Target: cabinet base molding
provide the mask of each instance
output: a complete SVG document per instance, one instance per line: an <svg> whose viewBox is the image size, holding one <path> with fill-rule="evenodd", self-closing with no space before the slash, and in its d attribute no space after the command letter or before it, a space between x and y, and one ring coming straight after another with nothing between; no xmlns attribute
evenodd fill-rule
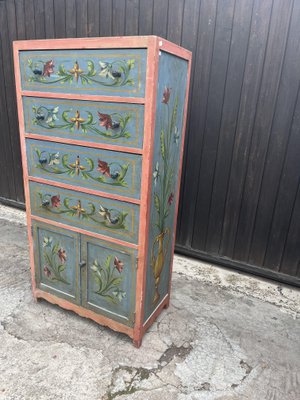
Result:
<svg viewBox="0 0 300 400"><path fill-rule="evenodd" d="M52 294L46 292L39 289L36 289L34 292L35 299L42 299L46 300L51 303L59 306L69 311L72 311L82 317L88 318L103 326L105 326L117 332L123 333L133 339L133 329L117 322L111 319L80 306L72 303L64 299L62 299Z"/></svg>

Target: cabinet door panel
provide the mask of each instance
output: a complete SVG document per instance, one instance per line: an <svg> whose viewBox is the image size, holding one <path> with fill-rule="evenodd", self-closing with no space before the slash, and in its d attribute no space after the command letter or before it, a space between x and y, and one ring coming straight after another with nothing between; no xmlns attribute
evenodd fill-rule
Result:
<svg viewBox="0 0 300 400"><path fill-rule="evenodd" d="M115 194L136 198L140 198L141 164L141 156L126 153L110 151L79 146L54 143L52 142L28 139L26 142L29 175L43 178L84 188L88 188Z"/></svg>
<svg viewBox="0 0 300 400"><path fill-rule="evenodd" d="M59 99L51 99L35 97L23 97L23 105L25 124L25 132L45 136L80 140L92 142L126 146L127 147L142 148L143 140L143 130L144 106L137 104L113 103L86 101Z"/></svg>
<svg viewBox="0 0 300 400"><path fill-rule="evenodd" d="M86 261L86 266L83 273L82 292L82 298L83 306L117 321L133 327L133 320L135 301L136 256L136 251L128 248L93 239L86 236L82 236L82 253L81 258Z"/></svg>
<svg viewBox="0 0 300 400"><path fill-rule="evenodd" d="M58 296L74 303L79 304L80 281L79 278L79 235L68 231L45 224L37 223L33 223L34 248L35 254L35 269L37 285L40 289Z"/></svg>
<svg viewBox="0 0 300 400"><path fill-rule="evenodd" d="M109 96L144 97L145 90L146 58L147 51L144 49L118 49L112 50L94 49L92 50L53 50L31 51L20 51L20 58L21 82L23 90L60 93L100 94Z"/></svg>
<svg viewBox="0 0 300 400"><path fill-rule="evenodd" d="M97 233L132 243L137 243L139 223L138 219L139 207L138 205L83 193L34 182L30 182L30 188L31 210L32 214L38 216Z"/></svg>

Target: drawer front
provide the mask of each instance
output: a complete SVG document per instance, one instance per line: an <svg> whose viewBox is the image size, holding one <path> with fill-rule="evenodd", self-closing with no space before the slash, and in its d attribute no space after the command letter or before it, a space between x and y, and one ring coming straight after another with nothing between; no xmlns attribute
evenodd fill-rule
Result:
<svg viewBox="0 0 300 400"><path fill-rule="evenodd" d="M80 298L79 261L79 250L78 246L79 242L79 235L69 231L48 225L33 222L33 231L35 255L35 271L37 286L40 289L63 298L74 303L79 304Z"/></svg>
<svg viewBox="0 0 300 400"><path fill-rule="evenodd" d="M81 259L86 262L82 277L82 305L87 308L129 326L133 326L133 318L135 306L135 293L136 265L137 255L135 250L101 241L81 235Z"/></svg>
<svg viewBox="0 0 300 400"><path fill-rule="evenodd" d="M25 132L52 137L56 137L80 140L100 143L120 145L128 147L142 148L143 140L144 116L144 106L135 104L112 103L85 101L28 97L23 97L23 106L25 122Z"/></svg>
<svg viewBox="0 0 300 400"><path fill-rule="evenodd" d="M120 201L100 197L60 188L48 185L41 184L34 182L30 182L30 188L31 210L33 215L42 217L68 225L122 240L132 243L137 243L138 239L139 217L139 206Z"/></svg>
<svg viewBox="0 0 300 400"><path fill-rule="evenodd" d="M88 188L115 194L136 198L140 198L140 186L141 156L118 152L96 149L73 145L59 144L51 142L27 139L26 144L29 175L43 178L65 183L84 188Z"/></svg>
<svg viewBox="0 0 300 400"><path fill-rule="evenodd" d="M117 49L111 50L94 49L90 50L55 50L33 51L20 51L21 82L23 90L64 93L81 93L113 96L136 97L144 97L145 89L146 61L147 49Z"/></svg>

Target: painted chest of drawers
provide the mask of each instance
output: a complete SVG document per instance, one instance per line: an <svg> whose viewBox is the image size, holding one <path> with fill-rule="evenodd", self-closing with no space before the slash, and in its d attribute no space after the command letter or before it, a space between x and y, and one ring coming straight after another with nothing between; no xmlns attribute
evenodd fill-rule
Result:
<svg viewBox="0 0 300 400"><path fill-rule="evenodd" d="M169 305L171 276L187 107L191 54L186 50L155 36L143 37L126 37L22 41L14 42L15 72L30 250L33 292L35 299L42 298L129 336L136 346L140 346L143 335L161 311Z"/></svg>

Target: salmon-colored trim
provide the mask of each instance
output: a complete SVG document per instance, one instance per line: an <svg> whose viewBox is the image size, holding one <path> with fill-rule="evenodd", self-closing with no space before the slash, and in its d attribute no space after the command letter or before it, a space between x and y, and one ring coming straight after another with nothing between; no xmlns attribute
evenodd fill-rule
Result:
<svg viewBox="0 0 300 400"><path fill-rule="evenodd" d="M67 93L54 93L50 92L28 91L24 90L20 92L22 96L31 97L47 98L64 99L76 100L95 101L118 103L124 103L145 104L145 98L127 97L112 96L96 95L83 94Z"/></svg>
<svg viewBox="0 0 300 400"><path fill-rule="evenodd" d="M35 289L34 294L36 298L42 298L53 304L59 305L61 307L68 310L72 311L76 313L82 317L88 318L93 320L99 324L106 326L115 331L123 333L127 335L131 338L133 337L133 329L127 326L122 324L102 315L100 315L90 310L80 306L72 303L64 299L59 298L52 294L46 292L39 289Z"/></svg>
<svg viewBox="0 0 300 400"><path fill-rule="evenodd" d="M29 42L25 40L15 41L13 43L16 50L29 50L64 49L94 49L125 48L147 48L156 36L117 36L115 37L104 37L82 38L73 38L30 40L30 49L28 46Z"/></svg>
<svg viewBox="0 0 300 400"><path fill-rule="evenodd" d="M139 205L140 204L140 200L127 197L119 195L116 195L108 193L86 188L82 188L64 183L56 182L58 181L53 181L38 177L28 176L29 181L37 182L40 183L57 187L65 189L74 190L78 192L85 193L115 200L117 200L130 203Z"/></svg>
<svg viewBox="0 0 300 400"><path fill-rule="evenodd" d="M158 44L156 36L152 41L148 51L146 82L146 97L147 101L145 107L145 120L144 124L145 128L143 155L141 191L140 224L139 231L139 242L138 265L137 277L136 298L136 317L134 329L134 341L135 345L140 344L143 334L142 328L144 316L145 290L146 281L147 265L148 235L148 229L150 217L150 208L151 186L153 150L155 122L156 96L157 88L158 66Z"/></svg>
<svg viewBox="0 0 300 400"><path fill-rule="evenodd" d="M135 244L127 242L100 234L88 231L85 230L77 227L75 227L55 221L49 220L45 218L33 215L31 215L31 219L37 221L41 222L64 229L92 237L93 237L109 242L135 249L138 249L139 246Z"/></svg>
<svg viewBox="0 0 300 400"><path fill-rule="evenodd" d="M25 140L24 136L25 128L24 117L23 112L22 97L20 89L21 87L21 81L18 50L14 45L13 51L14 63L14 68L16 87L16 95L18 115L21 152L23 171L24 192L26 205L27 231L28 231L29 249L30 263L32 288L33 292L36 288L35 276L34 255L33 244L31 220L31 212L30 197L28 177L28 168L26 150Z"/></svg>
<svg viewBox="0 0 300 400"><path fill-rule="evenodd" d="M143 150L142 149L134 148L123 147L118 145L112 145L100 143L89 142L80 140L65 138L53 137L36 134L28 133L24 133L25 138L36 139L44 141L56 142L57 143L71 144L88 147L101 149L115 151L120 152L124 152L134 154L142 154Z"/></svg>
<svg viewBox="0 0 300 400"><path fill-rule="evenodd" d="M163 308L167 308L169 305L169 294L166 294L166 295L159 305L157 307L145 322L143 326L143 334L147 331L150 326L154 323L158 316L161 312Z"/></svg>
<svg viewBox="0 0 300 400"><path fill-rule="evenodd" d="M159 51L160 50L170 53L186 60L191 61L192 55L191 51L190 51L179 46L174 43L170 42L163 38L159 37L158 38Z"/></svg>
<svg viewBox="0 0 300 400"><path fill-rule="evenodd" d="M188 63L187 85L186 90L183 118L182 139L180 157L179 165L178 182L176 197L175 211L173 227L173 238L171 255L170 266L170 270L169 268L170 273L169 278L168 301L170 300L171 282L172 278L173 264L175 244L176 232L178 214L179 198L180 188L181 184L182 168L183 155L184 149L184 144L186 132L186 124L188 107L189 89L190 85L191 63L191 57Z"/></svg>

